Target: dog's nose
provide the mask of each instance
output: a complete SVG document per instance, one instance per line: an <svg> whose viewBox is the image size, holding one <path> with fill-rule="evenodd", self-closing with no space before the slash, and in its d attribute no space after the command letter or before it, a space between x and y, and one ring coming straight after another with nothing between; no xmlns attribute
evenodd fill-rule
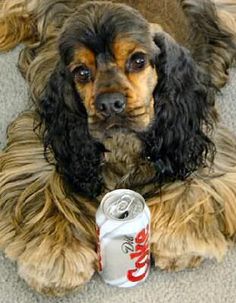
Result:
<svg viewBox="0 0 236 303"><path fill-rule="evenodd" d="M121 93L102 93L104 94L100 94L96 99L95 104L96 108L99 112L105 116L110 116L116 114L120 114L125 110L126 104L126 100L125 96Z"/></svg>

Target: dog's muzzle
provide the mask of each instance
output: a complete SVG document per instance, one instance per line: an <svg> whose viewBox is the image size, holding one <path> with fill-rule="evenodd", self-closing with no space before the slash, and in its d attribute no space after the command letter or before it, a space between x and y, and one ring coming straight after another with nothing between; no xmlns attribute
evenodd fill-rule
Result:
<svg viewBox="0 0 236 303"><path fill-rule="evenodd" d="M96 97L95 106L97 111L105 117L108 117L121 114L122 113L123 113L126 107L126 97L121 93L105 93L98 95L97 99Z"/></svg>

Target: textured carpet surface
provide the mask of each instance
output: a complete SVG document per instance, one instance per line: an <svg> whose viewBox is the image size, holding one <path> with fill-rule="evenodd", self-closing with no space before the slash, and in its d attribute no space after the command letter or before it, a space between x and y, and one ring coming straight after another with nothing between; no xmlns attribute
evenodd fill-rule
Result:
<svg viewBox="0 0 236 303"><path fill-rule="evenodd" d="M96 274L83 290L60 299L46 298L29 289L25 282L18 277L16 266L7 259L0 252L0 303L75 303L137 303L141 302L150 303L206 303L236 303L236 247L228 253L223 262L219 264L212 260L205 261L199 269L177 273L167 273L153 268L147 281L139 287L132 289L119 289L105 285ZM6 140L5 136L7 125L16 117L18 113L29 107L26 87L24 82L16 68L17 58L19 52L19 48L9 54L0 54L0 147L4 146ZM236 122L235 118L236 114L236 71L232 71L230 85L223 91L223 95L219 99L219 105L222 112L223 122L228 126L236 133Z"/></svg>

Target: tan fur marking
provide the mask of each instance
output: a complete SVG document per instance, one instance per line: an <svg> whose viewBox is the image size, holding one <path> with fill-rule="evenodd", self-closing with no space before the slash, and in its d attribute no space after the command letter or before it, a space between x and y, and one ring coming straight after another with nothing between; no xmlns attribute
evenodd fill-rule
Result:
<svg viewBox="0 0 236 303"><path fill-rule="evenodd" d="M70 69L72 70L81 64L83 64L89 68L91 70L93 79L96 75L96 64L95 59L96 61L95 54L90 50L82 45L80 45L75 52L73 61L70 65ZM94 108L94 84L95 83L91 82L84 84L77 82L76 87L82 98L85 106L87 110L90 114L94 113L95 109Z"/></svg>
<svg viewBox="0 0 236 303"><path fill-rule="evenodd" d="M81 64L83 64L92 69L93 73L95 70L95 54L90 50L84 46L83 45L79 45L75 52L73 60L70 65L71 70L72 69Z"/></svg>
<svg viewBox="0 0 236 303"><path fill-rule="evenodd" d="M131 53L134 53L135 50L138 50L139 46L138 43L127 38L122 37L118 37L114 42L113 47L113 51L115 56L116 62L119 68L124 71L125 69L126 62L128 58ZM141 48L140 51L142 50Z"/></svg>

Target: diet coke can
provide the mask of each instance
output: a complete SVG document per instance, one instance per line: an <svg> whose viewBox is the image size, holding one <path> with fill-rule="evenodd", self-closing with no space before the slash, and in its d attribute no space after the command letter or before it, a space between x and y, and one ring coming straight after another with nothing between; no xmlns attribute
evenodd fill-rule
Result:
<svg viewBox="0 0 236 303"><path fill-rule="evenodd" d="M143 197L139 194L133 191L125 189L119 189L111 192L105 195L96 214L96 218L98 242L97 250L99 262L99 272L105 282L112 285L120 287L132 287L147 279L150 268L150 212Z"/></svg>

